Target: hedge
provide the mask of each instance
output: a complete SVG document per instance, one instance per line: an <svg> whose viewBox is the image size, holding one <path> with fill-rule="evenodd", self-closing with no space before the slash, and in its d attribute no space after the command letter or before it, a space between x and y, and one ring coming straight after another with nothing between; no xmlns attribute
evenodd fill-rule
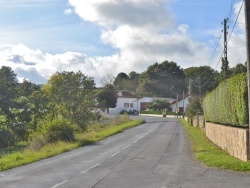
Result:
<svg viewBox="0 0 250 188"><path fill-rule="evenodd" d="M248 97L247 84L247 78L246 74L239 74L220 83L218 87L210 93L206 95L203 101L203 106L204 116L206 120L212 122L231 126L248 127L248 100L247 95Z"/></svg>

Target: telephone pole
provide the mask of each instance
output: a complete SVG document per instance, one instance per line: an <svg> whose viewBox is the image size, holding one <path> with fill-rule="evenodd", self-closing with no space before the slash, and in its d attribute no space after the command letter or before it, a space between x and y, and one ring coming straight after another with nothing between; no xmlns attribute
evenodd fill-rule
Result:
<svg viewBox="0 0 250 188"><path fill-rule="evenodd" d="M199 97L201 101L201 77L199 75L197 79L198 79L198 83L199 93Z"/></svg>
<svg viewBox="0 0 250 188"><path fill-rule="evenodd" d="M191 84L192 81L189 77L189 90L188 95L191 96L191 92L192 82Z"/></svg>
<svg viewBox="0 0 250 188"><path fill-rule="evenodd" d="M246 44L247 60L247 65L248 81L248 100L249 116L249 122L250 122L250 0L245 0L245 17L246 33ZM248 149L248 154L250 155L249 151L250 151L249 147ZM248 144L250 147L250 145L249 141L250 142L248 139ZM250 126L249 124L249 128L250 128ZM248 158L250 158L249 155ZM250 134L250 130L249 133ZM249 136L250 139L250 135Z"/></svg>
<svg viewBox="0 0 250 188"><path fill-rule="evenodd" d="M228 66L229 62L228 64L227 53L227 36L228 32L227 31L228 27L227 25L228 19L224 19L224 57L222 59L222 73L225 79L226 78L227 78L228 74L228 70L229 68Z"/></svg>

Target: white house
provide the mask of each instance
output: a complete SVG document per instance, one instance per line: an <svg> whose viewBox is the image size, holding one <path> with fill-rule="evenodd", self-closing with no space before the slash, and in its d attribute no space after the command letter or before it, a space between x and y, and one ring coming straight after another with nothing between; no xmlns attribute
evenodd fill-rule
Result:
<svg viewBox="0 0 250 188"><path fill-rule="evenodd" d="M147 108L147 104L152 101L155 100L166 100L170 102L171 103L175 101L175 99L171 98L153 97L144 97L139 99L134 95L128 92L122 91L121 91L117 93L117 104L116 108L110 108L109 111L110 114L118 114L123 110L129 111L130 110L135 110L139 112L142 110L146 110Z"/></svg>
<svg viewBox="0 0 250 188"><path fill-rule="evenodd" d="M155 100L166 100L171 103L172 102L173 102L176 100L172 98L155 97L144 97L142 98L141 98L137 100L134 101L134 105L135 109L136 110L140 112L142 110L146 110L147 108L147 104L152 101Z"/></svg>
<svg viewBox="0 0 250 188"><path fill-rule="evenodd" d="M135 109L136 110L135 106L134 105L134 101L138 100L136 96L131 94L131 93L123 91L121 91L117 93L117 104L116 108L110 108L109 111L110 114L118 114L121 112L119 111L125 110L127 111Z"/></svg>
<svg viewBox="0 0 250 188"><path fill-rule="evenodd" d="M184 110L184 113L189 103L189 101L191 97L192 96L188 95L183 98L180 98L171 103L172 112L183 112Z"/></svg>

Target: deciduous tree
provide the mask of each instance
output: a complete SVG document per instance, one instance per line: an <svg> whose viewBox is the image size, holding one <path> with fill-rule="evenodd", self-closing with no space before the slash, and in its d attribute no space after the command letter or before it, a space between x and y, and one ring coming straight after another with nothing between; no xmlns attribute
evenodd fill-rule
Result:
<svg viewBox="0 0 250 188"><path fill-rule="evenodd" d="M80 71L76 73L63 71L65 72L58 72L51 77L46 85L41 89L46 93L50 100L50 105L51 115L52 119L62 116L62 117L70 120L71 122L76 124L84 130L86 125L92 117L92 111L95 106L94 93L95 86L93 78L85 76Z"/></svg>
<svg viewBox="0 0 250 188"><path fill-rule="evenodd" d="M117 93L113 90L103 90L97 94L97 101L99 106L102 110L106 109L107 111L108 114L109 112L109 108L114 108L116 107L117 99Z"/></svg>

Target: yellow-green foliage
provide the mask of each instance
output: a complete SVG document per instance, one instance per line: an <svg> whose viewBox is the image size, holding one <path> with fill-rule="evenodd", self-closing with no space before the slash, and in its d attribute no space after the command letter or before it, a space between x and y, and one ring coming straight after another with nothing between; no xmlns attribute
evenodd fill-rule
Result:
<svg viewBox="0 0 250 188"><path fill-rule="evenodd" d="M214 122L227 125L238 126L248 126L248 114L247 83L247 79L246 74L239 74L220 83L218 87L210 93L206 95L203 101L203 106L204 114L206 121Z"/></svg>
<svg viewBox="0 0 250 188"><path fill-rule="evenodd" d="M56 155L63 152L69 151L76 148L87 145L87 144L95 142L120 132L128 128L134 127L144 122L143 120L136 120L132 121L127 118L127 116L122 116L116 118L113 122L102 125L103 124L97 124L93 126L90 126L89 130L82 133L77 133L75 142L64 142L60 141L55 143L47 144L37 150L34 150L27 147L26 149L19 151L3 154L0 153L0 171L36 161Z"/></svg>

